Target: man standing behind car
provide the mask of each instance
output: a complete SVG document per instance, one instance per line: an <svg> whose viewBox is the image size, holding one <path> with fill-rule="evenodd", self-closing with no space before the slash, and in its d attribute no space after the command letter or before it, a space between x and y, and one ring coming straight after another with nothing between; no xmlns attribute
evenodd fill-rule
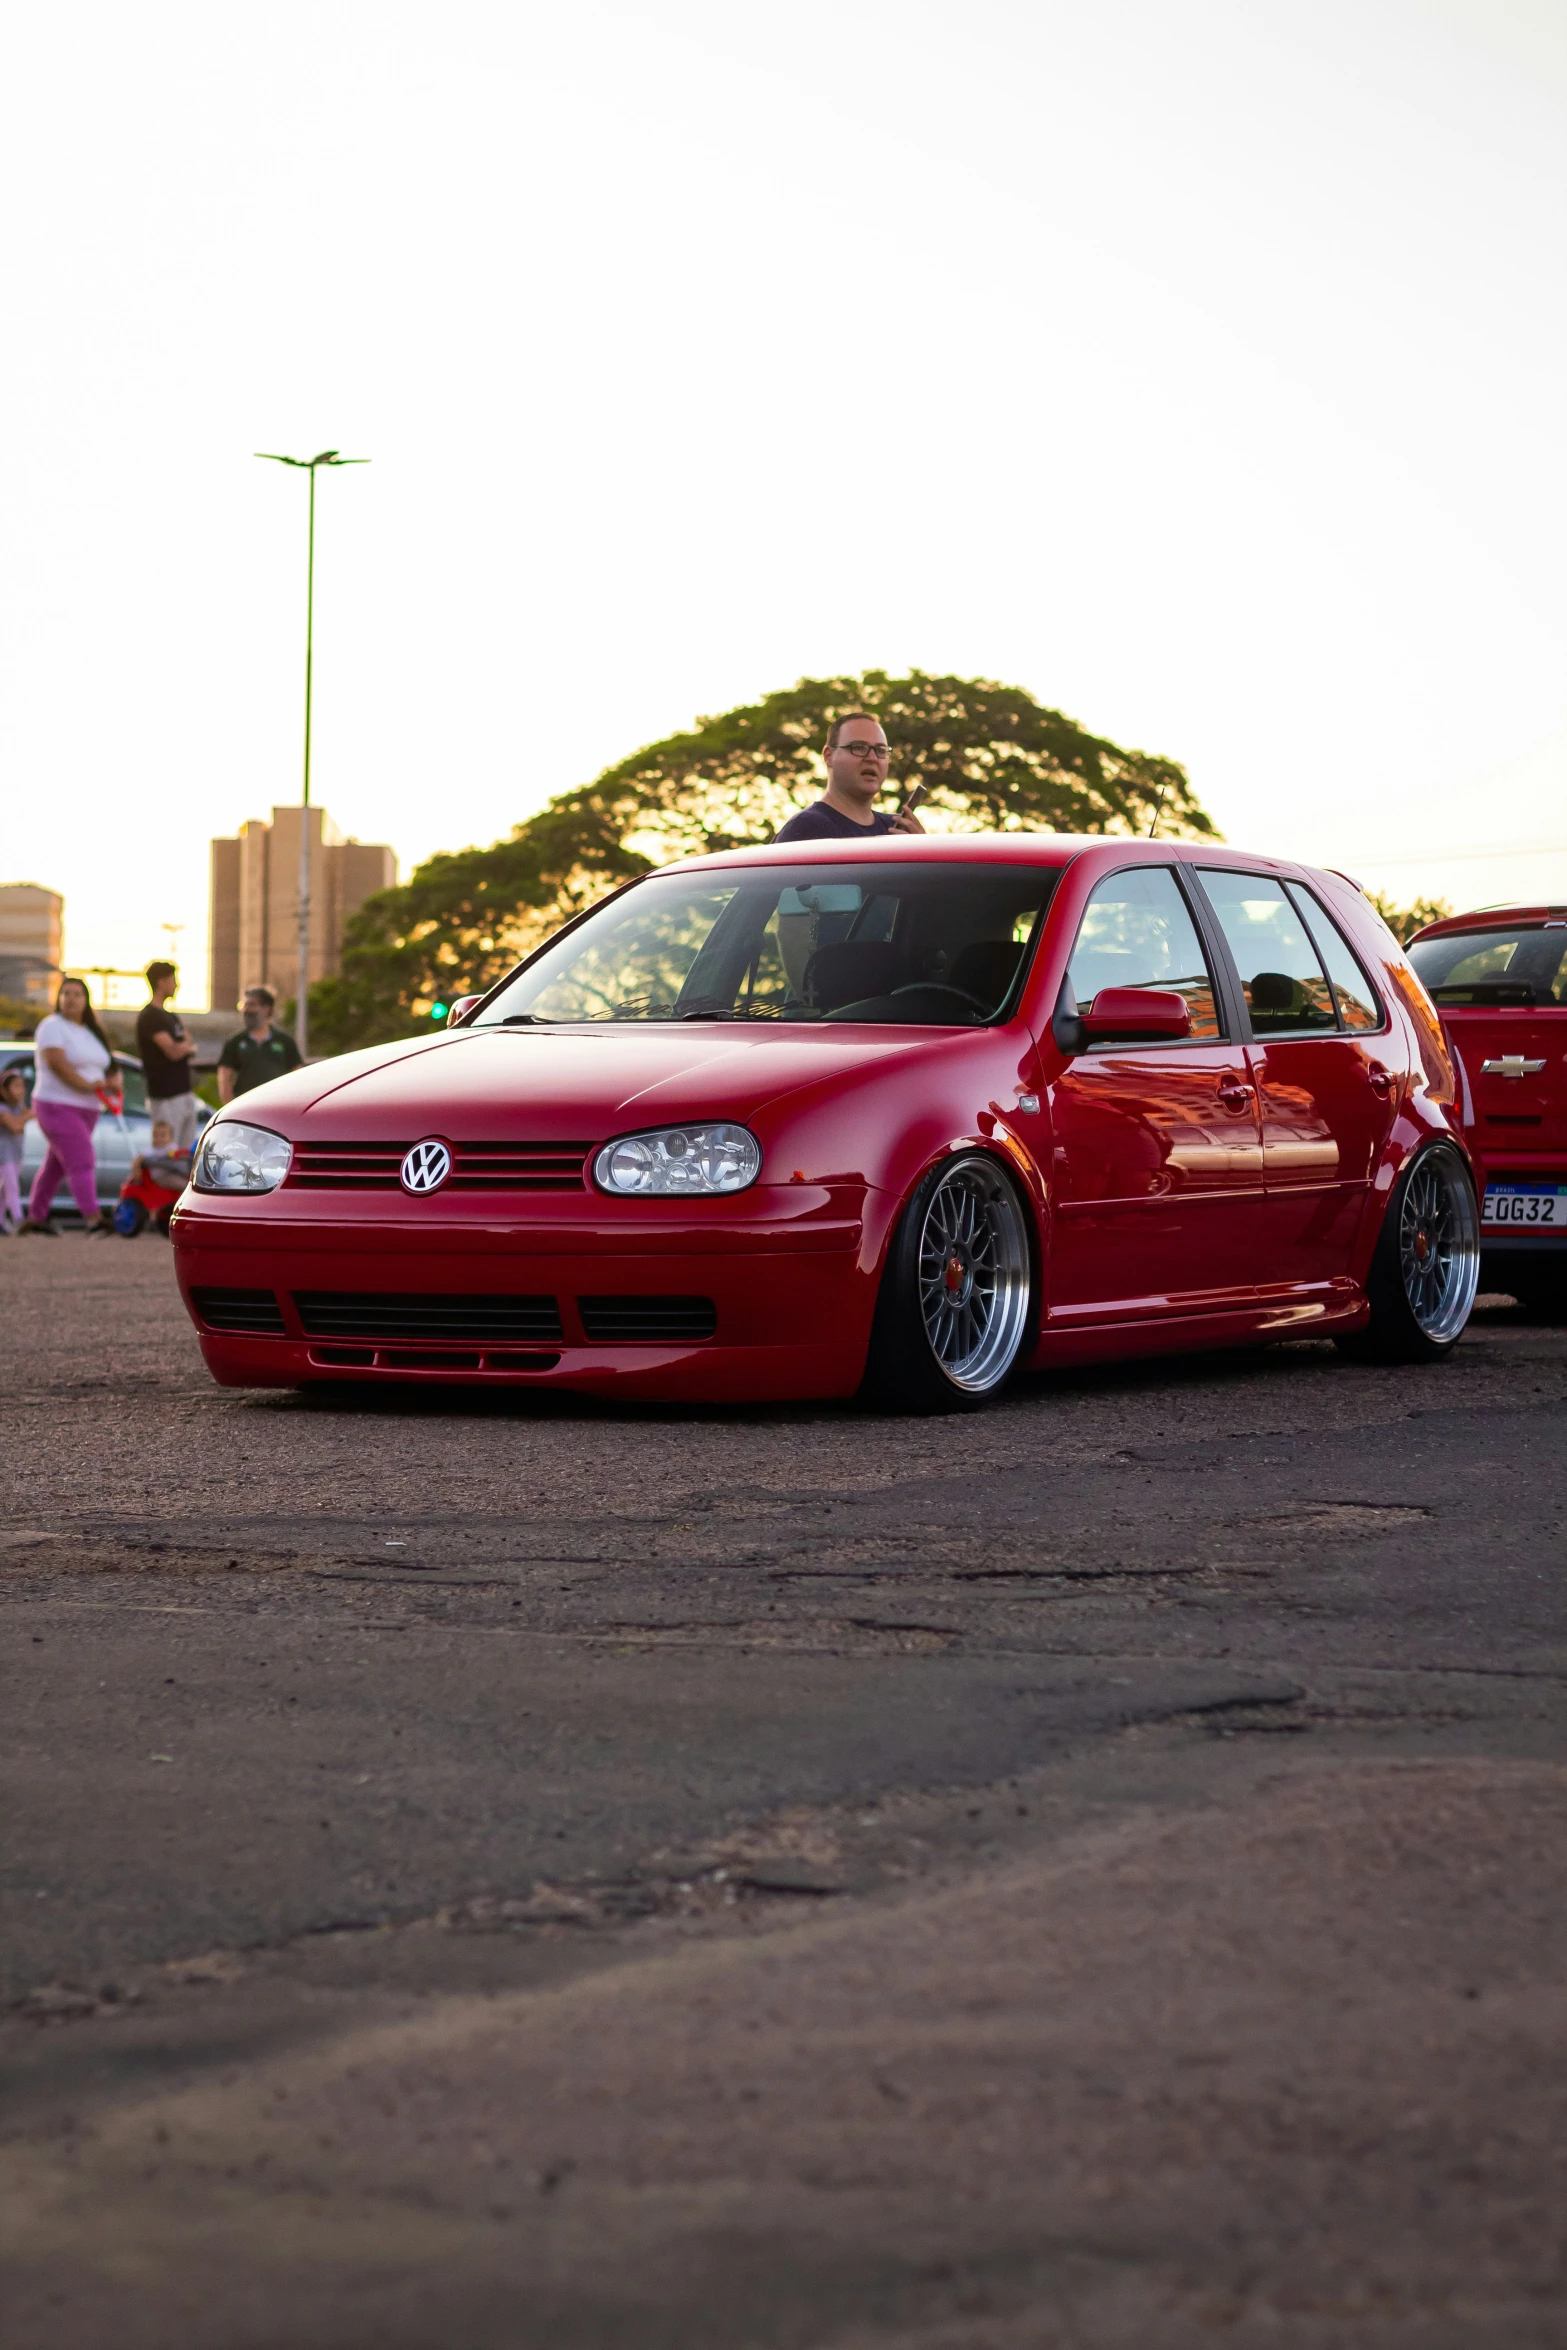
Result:
<svg viewBox="0 0 1567 2350"><path fill-rule="evenodd" d="M777 843L809 840L867 838L891 832L922 833L925 828L912 813L891 814L875 810L874 802L887 785L890 748L880 723L867 713L857 711L833 721L822 754L829 778L823 798L790 817L773 836Z"/></svg>
<svg viewBox="0 0 1567 2350"><path fill-rule="evenodd" d="M302 1059L294 1037L271 1024L276 997L267 986L255 986L245 992L242 1007L245 1028L224 1043L217 1071L220 1101L225 1104L267 1082L302 1066Z"/></svg>
<svg viewBox="0 0 1567 2350"><path fill-rule="evenodd" d="M143 1067L149 1116L169 1122L175 1148L188 1151L194 1144L197 1122L197 1103L193 1088L191 1063L197 1051L196 1041L188 1037L180 1019L166 1008L177 987L177 968L168 961L153 961L145 971L151 999L138 1016L136 1027L136 1048Z"/></svg>

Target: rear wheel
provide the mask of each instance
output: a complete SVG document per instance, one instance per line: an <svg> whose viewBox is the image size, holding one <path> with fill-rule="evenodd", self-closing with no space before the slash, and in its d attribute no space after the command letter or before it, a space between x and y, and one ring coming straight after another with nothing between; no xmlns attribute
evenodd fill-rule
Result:
<svg viewBox="0 0 1567 2350"><path fill-rule="evenodd" d="M1473 1185L1462 1155L1452 1144L1435 1143L1420 1153L1404 1171L1389 1200L1366 1286L1372 1316L1365 1330L1338 1339L1341 1350L1355 1359L1386 1363L1442 1360L1452 1351L1467 1324L1479 1284L1479 1226Z"/></svg>
<svg viewBox="0 0 1567 2350"><path fill-rule="evenodd" d="M863 1392L869 1399L891 1409L931 1413L978 1409L1001 1388L1014 1368L1032 1325L1033 1282L1026 1211L1011 1177L987 1154L976 1152L951 1159L926 1175L901 1219L884 1268Z"/></svg>

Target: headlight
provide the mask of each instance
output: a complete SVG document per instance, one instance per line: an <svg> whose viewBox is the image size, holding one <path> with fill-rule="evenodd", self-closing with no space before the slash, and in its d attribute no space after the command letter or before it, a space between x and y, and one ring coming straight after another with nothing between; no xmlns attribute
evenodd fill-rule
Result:
<svg viewBox="0 0 1567 2350"><path fill-rule="evenodd" d="M616 1194L693 1196L738 1192L755 1181L761 1166L761 1148L749 1130L734 1124L709 1124L659 1130L628 1136L605 1146L594 1159L594 1178L603 1189Z"/></svg>
<svg viewBox="0 0 1567 2350"><path fill-rule="evenodd" d="M284 1138L268 1130L233 1120L216 1120L205 1128L194 1159L191 1182L197 1191L213 1193L265 1193L278 1188L289 1170L292 1146Z"/></svg>

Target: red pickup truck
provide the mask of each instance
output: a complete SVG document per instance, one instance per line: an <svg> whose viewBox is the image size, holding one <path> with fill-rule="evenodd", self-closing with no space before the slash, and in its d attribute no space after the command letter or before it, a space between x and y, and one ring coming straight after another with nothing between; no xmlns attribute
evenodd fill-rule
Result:
<svg viewBox="0 0 1567 2350"><path fill-rule="evenodd" d="M1555 1318L1567 1310L1567 904L1487 908L1430 924L1409 943L1408 956L1439 1011L1461 1078L1460 1112L1481 1195L1482 1286L1508 1292L1537 1313Z"/></svg>

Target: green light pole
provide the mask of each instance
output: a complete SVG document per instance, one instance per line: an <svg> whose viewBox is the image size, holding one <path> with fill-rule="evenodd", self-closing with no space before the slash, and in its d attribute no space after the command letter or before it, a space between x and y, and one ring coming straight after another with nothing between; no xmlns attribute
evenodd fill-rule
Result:
<svg viewBox="0 0 1567 2350"><path fill-rule="evenodd" d="M297 934L296 1040L302 1057L308 1057L308 1005L310 926L310 833L309 828L313 686L313 594L316 476L317 468L366 463L370 460L344 459L333 449L304 460L274 453L256 452L258 458L309 471L309 488L304 748Z"/></svg>

